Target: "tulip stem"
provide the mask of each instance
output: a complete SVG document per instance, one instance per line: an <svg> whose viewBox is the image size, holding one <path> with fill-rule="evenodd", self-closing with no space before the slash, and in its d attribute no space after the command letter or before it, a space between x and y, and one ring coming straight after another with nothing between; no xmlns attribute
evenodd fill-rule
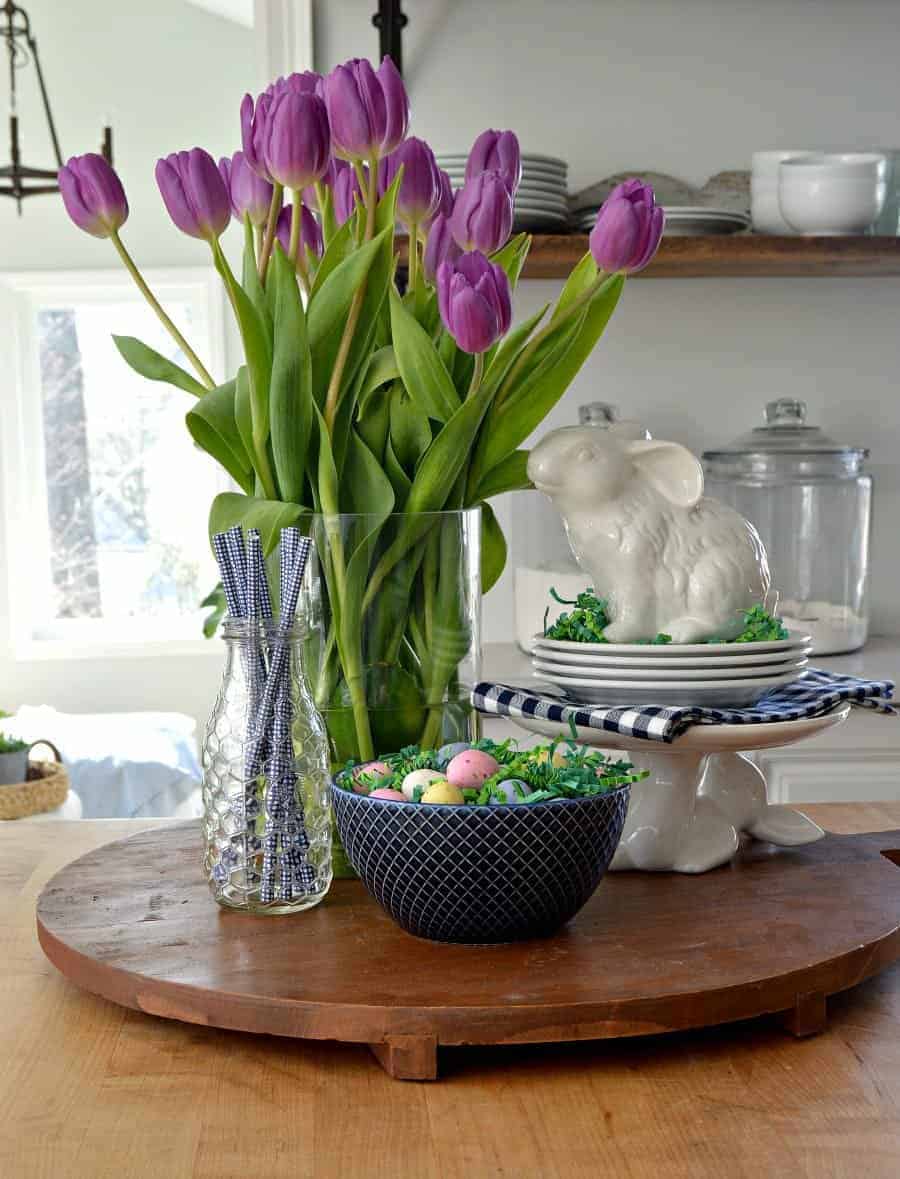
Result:
<svg viewBox="0 0 900 1179"><path fill-rule="evenodd" d="M419 270L418 263L418 224L413 220L408 227L408 288L416 295L418 291Z"/></svg>
<svg viewBox="0 0 900 1179"><path fill-rule="evenodd" d="M467 395L467 399L471 398L476 394L480 387L482 382L484 370L484 352L479 352L474 355L474 364L472 376Z"/></svg>
<svg viewBox="0 0 900 1179"><path fill-rule="evenodd" d="M258 272L260 280L264 284L268 265L275 237L278 217L281 210L283 195L283 188L282 184L274 183L273 192L261 252L258 261Z"/></svg>
<svg viewBox="0 0 900 1179"><path fill-rule="evenodd" d="M124 265L142 294L154 311L163 325L191 363L203 384L209 389L215 388L215 381L154 295L144 279L120 238L117 231L112 231L110 237Z"/></svg>
<svg viewBox="0 0 900 1179"><path fill-rule="evenodd" d="M337 411L342 379L356 327L358 322L368 281L364 279L356 290L350 308L332 371L327 391L324 412L324 418L329 434L332 433L335 415ZM365 241L371 240L374 235L377 197L378 161L376 157L369 164L368 195L366 209Z"/></svg>
<svg viewBox="0 0 900 1179"><path fill-rule="evenodd" d="M291 226L288 255L290 261L298 273L304 292L308 297L310 290L309 274L305 255L305 247L301 240L302 210L302 190L293 190Z"/></svg>

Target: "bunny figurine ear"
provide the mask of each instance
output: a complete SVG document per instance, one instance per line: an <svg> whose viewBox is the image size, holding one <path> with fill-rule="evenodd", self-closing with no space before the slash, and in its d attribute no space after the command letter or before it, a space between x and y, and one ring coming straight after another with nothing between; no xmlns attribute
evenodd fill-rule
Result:
<svg viewBox="0 0 900 1179"><path fill-rule="evenodd" d="M626 445L640 476L645 478L658 492L675 505L686 508L695 506L703 495L704 483L702 467L697 458L683 446L672 442L635 440Z"/></svg>

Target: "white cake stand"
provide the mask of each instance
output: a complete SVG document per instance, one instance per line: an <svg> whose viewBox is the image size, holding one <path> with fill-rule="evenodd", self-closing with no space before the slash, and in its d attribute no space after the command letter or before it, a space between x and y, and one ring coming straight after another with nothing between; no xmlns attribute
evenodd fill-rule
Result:
<svg viewBox="0 0 900 1179"><path fill-rule="evenodd" d="M670 744L577 726L578 742L603 749L626 750L635 765L650 772L648 778L631 786L631 800L624 833L609 870L633 869L701 873L728 862L738 849L740 833L780 846L798 846L823 838L823 829L791 807L768 805L764 773L744 755L748 751L792 745L846 720L851 706L847 704L824 716L776 723L741 725L695 725ZM562 723L534 716L510 717L520 728L555 739L566 729Z"/></svg>

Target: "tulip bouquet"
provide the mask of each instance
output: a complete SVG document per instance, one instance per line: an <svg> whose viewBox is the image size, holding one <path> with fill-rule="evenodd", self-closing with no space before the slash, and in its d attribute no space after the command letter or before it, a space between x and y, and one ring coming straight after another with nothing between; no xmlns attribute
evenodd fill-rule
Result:
<svg viewBox="0 0 900 1179"><path fill-rule="evenodd" d="M185 418L194 442L223 466L240 490L217 496L209 516L212 534L239 525L258 528L268 549L285 526L300 525L316 534L327 602L313 682L339 760L467 736L448 725L446 705L458 687L458 664L473 639L457 540L439 526L443 517L480 507L481 580L487 591L506 563L506 545L488 500L504 492L528 487L524 443L561 396L593 348L618 302L625 275L648 264L661 237L663 216L649 187L634 179L615 189L600 212L585 257L575 266L556 303L511 328L511 299L531 242L525 233L512 237L513 201L521 173L518 141L512 132L485 131L471 148L464 186L455 194L426 142L408 135L409 104L402 80L388 57L376 71L367 60L350 60L324 77L308 72L280 79L241 105L242 150L217 164L201 147L159 160L155 178L177 229L208 243L240 330L246 361L232 378L218 385L149 289L119 236L129 210L121 182L101 156L73 157L60 172L60 187L67 210L79 228L111 242L193 371L174 363L133 338L115 338L126 363L147 378L173 383L194 398ZM219 240L233 219L244 229L241 275L230 266ZM398 224L405 232L408 262L405 294L398 282ZM388 731L378 728L379 709L402 721Z"/></svg>

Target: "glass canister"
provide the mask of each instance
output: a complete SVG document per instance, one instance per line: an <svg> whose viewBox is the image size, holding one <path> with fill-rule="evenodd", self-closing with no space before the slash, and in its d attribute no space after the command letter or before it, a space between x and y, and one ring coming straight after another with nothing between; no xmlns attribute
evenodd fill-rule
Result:
<svg viewBox="0 0 900 1179"><path fill-rule="evenodd" d="M332 880L329 755L324 724L314 704L302 665L307 631L298 624L284 634L274 624L247 619L229 619L225 624L226 661L218 697L208 723L202 753L204 819L204 866L213 896L224 907L256 913L285 914L306 910L323 899ZM277 693L266 693L267 678L278 663L284 666Z"/></svg>
<svg viewBox="0 0 900 1179"><path fill-rule="evenodd" d="M706 493L731 505L756 526L768 551L773 587L779 594L778 611L789 627L811 634L814 655L835 654L856 650L865 643L868 629L867 589L871 511L872 478L862 469L869 450L837 442L819 428L806 423L806 403L784 397L766 404L765 425L753 429L724 448L703 452Z"/></svg>

